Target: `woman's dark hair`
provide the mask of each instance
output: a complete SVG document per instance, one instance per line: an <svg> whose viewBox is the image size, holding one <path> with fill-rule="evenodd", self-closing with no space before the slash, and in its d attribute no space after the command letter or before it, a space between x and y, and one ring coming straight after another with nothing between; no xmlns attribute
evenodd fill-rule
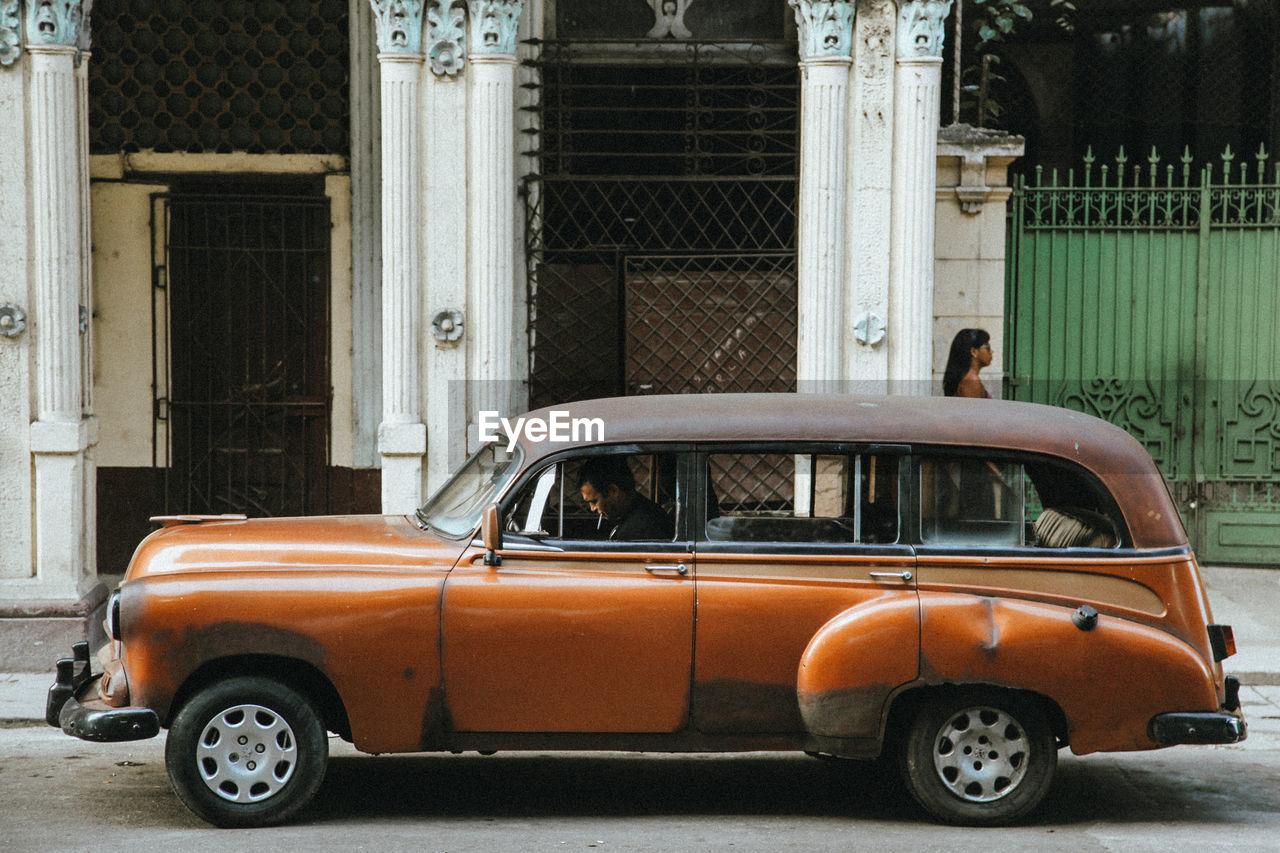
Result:
<svg viewBox="0 0 1280 853"><path fill-rule="evenodd" d="M972 349L980 348L991 340L989 333L982 329L968 328L959 331L952 341L943 379L944 396L955 396L960 382L972 366Z"/></svg>

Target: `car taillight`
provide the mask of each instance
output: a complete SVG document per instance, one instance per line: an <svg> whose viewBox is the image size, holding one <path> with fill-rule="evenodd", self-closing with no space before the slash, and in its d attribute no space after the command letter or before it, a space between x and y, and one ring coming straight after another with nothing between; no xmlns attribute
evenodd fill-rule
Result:
<svg viewBox="0 0 1280 853"><path fill-rule="evenodd" d="M1211 647L1215 661L1221 661L1235 654L1236 648L1232 627L1228 625L1209 624L1207 628Z"/></svg>

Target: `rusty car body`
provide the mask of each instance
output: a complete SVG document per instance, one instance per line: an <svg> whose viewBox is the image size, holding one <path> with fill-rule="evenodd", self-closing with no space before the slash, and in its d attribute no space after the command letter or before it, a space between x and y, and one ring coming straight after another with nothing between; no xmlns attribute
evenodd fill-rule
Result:
<svg viewBox="0 0 1280 853"><path fill-rule="evenodd" d="M1138 441L1103 421L1062 409L1001 401L792 395L707 395L590 401L530 414L532 420L566 414L603 427L590 436L527 431L484 447L414 516L267 519L175 517L141 543L111 604L101 673L95 675L85 647L62 662L48 701L48 722L89 740L141 739L169 728L165 759L175 789L192 811L222 827L285 821L308 803L325 774L327 729L369 753L457 750L588 749L680 751L802 750L819 756L892 760L915 798L937 819L960 824L1005 824L1029 813L1049 789L1060 747L1080 754L1243 740L1237 680L1224 676L1222 660L1235 650L1230 627L1215 625L1194 555L1160 473ZM669 514L676 534L668 539L619 542L583 503L576 475L585 459L624 457L640 494Z"/></svg>

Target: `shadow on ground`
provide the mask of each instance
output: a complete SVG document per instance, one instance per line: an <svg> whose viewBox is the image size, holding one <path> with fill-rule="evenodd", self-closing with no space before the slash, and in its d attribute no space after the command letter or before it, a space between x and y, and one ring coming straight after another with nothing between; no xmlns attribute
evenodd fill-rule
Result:
<svg viewBox="0 0 1280 853"><path fill-rule="evenodd" d="M361 817L545 817L662 815L839 817L909 823L929 821L893 775L874 763L818 761L804 756L775 754L723 757L558 754L477 756L340 756L332 759L325 784L303 820L341 820ZM1044 804L1025 823L1030 826L1074 826L1099 822L1118 824L1187 822L1241 826L1273 821L1280 808L1280 768L1237 752L1183 752L1172 762L1152 754L1079 758L1063 754L1055 782Z"/></svg>

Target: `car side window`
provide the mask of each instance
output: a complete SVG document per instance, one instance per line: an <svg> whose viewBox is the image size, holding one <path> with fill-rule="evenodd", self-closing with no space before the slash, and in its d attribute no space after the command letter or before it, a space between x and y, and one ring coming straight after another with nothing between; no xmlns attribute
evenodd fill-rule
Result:
<svg viewBox="0 0 1280 853"><path fill-rule="evenodd" d="M678 509L676 497L676 453L632 454L600 454L565 459L546 466L521 488L505 514L505 530L538 539L637 541L673 541Z"/></svg>
<svg viewBox="0 0 1280 853"><path fill-rule="evenodd" d="M920 461L921 539L922 544L995 547L1034 546L1049 548L1080 547L1112 548L1122 540L1122 526L1112 500L1083 474L1051 461L1021 461L981 455L939 455L925 457Z"/></svg>
<svg viewBox="0 0 1280 853"><path fill-rule="evenodd" d="M921 539L923 543L992 546L1016 546L1024 543L1024 479L1020 465L984 457L929 457L921 461Z"/></svg>
<svg viewBox="0 0 1280 853"><path fill-rule="evenodd" d="M794 543L892 543L898 540L898 458L891 455L842 453L725 452L709 454L707 468L707 515L704 532L708 541Z"/></svg>

